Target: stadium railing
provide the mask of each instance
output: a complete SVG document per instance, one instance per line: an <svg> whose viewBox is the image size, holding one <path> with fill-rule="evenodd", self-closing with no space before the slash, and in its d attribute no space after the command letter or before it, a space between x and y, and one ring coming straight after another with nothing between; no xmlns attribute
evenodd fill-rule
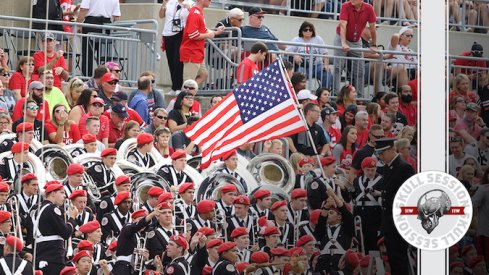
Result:
<svg viewBox="0 0 489 275"><path fill-rule="evenodd" d="M472 80L472 87L477 93L478 88L484 85L489 85L489 58L480 58L476 57L460 56L451 55L448 57L448 61L450 73L451 76L449 85L451 85L451 81L457 74L462 73L468 75ZM472 61L486 64L486 67L466 66L454 65L455 60L461 60ZM474 75L471 78L470 75Z"/></svg>
<svg viewBox="0 0 489 275"><path fill-rule="evenodd" d="M489 0L473 0L469 1L447 1L448 6L454 3L458 3L458 12L460 21L457 23L452 11L449 15L449 29L453 31L453 30L466 31L472 31L481 33L485 33L489 32ZM469 21L472 16L474 18L475 24L471 24Z"/></svg>

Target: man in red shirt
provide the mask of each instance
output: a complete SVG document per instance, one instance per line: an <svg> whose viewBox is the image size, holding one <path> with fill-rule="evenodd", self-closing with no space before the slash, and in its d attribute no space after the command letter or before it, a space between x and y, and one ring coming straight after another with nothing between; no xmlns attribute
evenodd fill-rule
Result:
<svg viewBox="0 0 489 275"><path fill-rule="evenodd" d="M482 60L476 60L470 59L472 60L462 58L454 60L454 65L456 66L454 70L454 75L457 75L461 73L465 74L472 80L476 80L481 78L483 74L484 70L482 69L487 67L486 61ZM464 52L460 54L461 57L465 57L480 58L483 56L483 48L481 44L474 42L471 48L471 52Z"/></svg>
<svg viewBox="0 0 489 275"><path fill-rule="evenodd" d="M358 51L352 50L349 48L362 48L361 35L368 21L371 34L371 49L374 53L377 49L376 40L376 29L375 24L376 20L376 16L372 5L363 2L363 0L351 0L342 4L340 12L340 21L336 29L336 35L334 41L334 46L341 47L342 49L334 51L334 65L335 70L334 75L334 89L340 91L340 82L342 71L345 67L347 59L341 58L346 56L351 57L363 57L363 53ZM349 82L357 89L358 97L363 97L364 75L364 66L363 62L356 60L352 60L351 77Z"/></svg>
<svg viewBox="0 0 489 275"><path fill-rule="evenodd" d="M406 118L409 126L413 126L416 124L417 120L417 110L416 106L412 104L413 99L413 95L411 87L408 85L404 85L398 88L398 94L400 99L399 107L398 111L403 114Z"/></svg>
<svg viewBox="0 0 489 275"><path fill-rule="evenodd" d="M86 135L84 134L90 133L95 134L87 129L88 125L85 124L88 118L93 116L99 118L100 122L100 129L96 136L98 141L102 142L106 148L108 148L109 126L109 120L108 116L103 115L104 107L105 103L103 99L97 97L92 99L91 104L89 108L89 113L82 116L79 122L79 128L81 136Z"/></svg>
<svg viewBox="0 0 489 275"><path fill-rule="evenodd" d="M368 113L365 111L358 111L355 116L355 127L357 131L357 139L356 143L358 148L362 148L368 141Z"/></svg>
<svg viewBox="0 0 489 275"><path fill-rule="evenodd" d="M199 85L207 78L208 74L204 61L205 39L211 39L224 32L224 26L218 27L216 31L211 31L207 29L203 12L203 9L210 5L211 0L197 0L195 5L190 9L185 28L184 29L182 42L180 48L180 61L184 64L183 75L183 79L195 79Z"/></svg>
<svg viewBox="0 0 489 275"><path fill-rule="evenodd" d="M263 42L258 42L252 45L251 54L240 62L237 69L236 74L237 84L241 84L245 82L255 74L259 72L259 69L256 63L264 61L268 53L268 48Z"/></svg>
<svg viewBox="0 0 489 275"><path fill-rule="evenodd" d="M50 118L49 105L47 101L43 99L43 95L45 91L45 87L43 83L38 81L32 81L29 86L29 97L24 97L17 101L14 107L12 117L12 121L15 121L23 117L25 111L23 107L26 101L30 99L34 100L37 104L40 110L37 113L36 119L42 121L48 121Z"/></svg>
<svg viewBox="0 0 489 275"><path fill-rule="evenodd" d="M116 141L123 137L127 116L128 118L128 114L125 106L119 103L113 106L110 114L109 127L109 137L108 141L109 143L109 147L114 148Z"/></svg>
<svg viewBox="0 0 489 275"><path fill-rule="evenodd" d="M46 33L44 36L44 40L42 44L42 51L37 52L33 55L34 61L34 74L38 74L38 71L40 67L44 66L44 70L53 70L54 76L54 86L55 86L62 90L62 80L66 81L69 77L65 60L63 54L65 53L61 50L55 51L56 42L55 37L53 33Z"/></svg>

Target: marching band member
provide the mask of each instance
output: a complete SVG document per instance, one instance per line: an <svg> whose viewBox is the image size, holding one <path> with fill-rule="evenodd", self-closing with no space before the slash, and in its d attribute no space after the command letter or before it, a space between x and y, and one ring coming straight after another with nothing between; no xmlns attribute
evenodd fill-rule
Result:
<svg viewBox="0 0 489 275"><path fill-rule="evenodd" d="M38 180L36 175L32 173L29 173L21 177L22 190L19 193L15 195L18 199L20 208L19 210L19 214L21 218L23 226L25 226L26 219L29 217L30 210L41 200L40 196L38 195L39 189Z"/></svg>
<svg viewBox="0 0 489 275"><path fill-rule="evenodd" d="M318 235L322 237L320 248L321 252L316 269L318 271L325 271L330 272L333 270L338 270L338 263L343 254L350 248L354 232L353 216L347 208L343 200L336 195L331 188L327 188L327 194L334 199L334 205L329 199L324 206L321 212L316 230Z"/></svg>
<svg viewBox="0 0 489 275"><path fill-rule="evenodd" d="M117 150L113 148L109 148L103 150L100 155L102 159L99 163L93 165L87 169L87 174L91 176L93 180L97 185L99 187L102 194L106 192L110 194L114 194L113 182L115 181L115 177L114 173L112 169L116 161Z"/></svg>
<svg viewBox="0 0 489 275"><path fill-rule="evenodd" d="M77 275L77 272L76 267L72 266L67 266L65 267L61 270L60 275Z"/></svg>
<svg viewBox="0 0 489 275"><path fill-rule="evenodd" d="M132 204L131 193L127 191L123 191L118 193L113 204L118 207L105 215L101 223L103 235L102 234L102 239L105 243L108 237L118 237L124 225L131 222L131 216L130 211Z"/></svg>
<svg viewBox="0 0 489 275"><path fill-rule="evenodd" d="M157 216L160 212L160 208L157 206L154 211L148 214L146 210L142 209L135 211L132 215L132 222L125 225L122 229L119 235L116 256L117 256L117 260L113 269L113 274L132 274L133 267L131 265L134 255L133 256L134 250L137 246L138 240L137 235L148 226L152 219L152 218Z"/></svg>
<svg viewBox="0 0 489 275"><path fill-rule="evenodd" d="M270 250L277 247L280 241L281 232L279 230L276 226L268 226L263 230L262 235L264 236L265 244L262 246L260 246L260 250L267 253L270 257L271 253Z"/></svg>
<svg viewBox="0 0 489 275"><path fill-rule="evenodd" d="M183 171L187 165L186 152L182 149L177 150L171 155L172 163L171 165L165 165L160 168L157 172L157 174L164 178L172 186L178 186L186 182L192 182L192 179ZM179 189L174 189L177 190Z"/></svg>
<svg viewBox="0 0 489 275"><path fill-rule="evenodd" d="M364 244L365 245L364 250L366 255L371 250L377 250L377 237L381 221L381 207L379 201L379 199L381 192L375 189L382 184L382 176L376 173L377 167L377 161L371 157L365 157L360 165L363 172L361 176L355 178L353 182L354 191L352 195L354 199L354 206L353 210L354 216L359 216L361 219L362 232Z"/></svg>
<svg viewBox="0 0 489 275"><path fill-rule="evenodd" d="M79 252L73 257L73 261L72 261L75 266L77 271L76 275L86 275L90 274L91 268L92 270L93 257L92 253L86 250L83 250Z"/></svg>
<svg viewBox="0 0 489 275"><path fill-rule="evenodd" d="M149 252L149 259L154 259L155 256L161 256L165 250L171 236L177 234L173 224L172 205L167 202L163 202L158 205L161 208L160 213L157 217L157 222L156 226L152 231L148 232L148 236L146 246L146 248ZM167 257L162 257L162 263L165 267L169 263L171 259Z"/></svg>
<svg viewBox="0 0 489 275"><path fill-rule="evenodd" d="M81 236L81 232L79 231L79 227L95 219L95 216L91 212L90 208L87 207L87 192L84 190L74 190L69 197L72 205L78 210L78 214L75 220L76 225L75 228L74 237L78 237Z"/></svg>
<svg viewBox="0 0 489 275"><path fill-rule="evenodd" d="M307 198L309 202L311 209L321 209L322 205L326 200L328 196L326 194L326 189L333 188L336 193L339 190L332 179L335 174L336 170L336 159L330 156L321 159L321 166L326 177L325 179L322 175L314 179L314 181L310 183L309 188L307 188Z"/></svg>
<svg viewBox="0 0 489 275"><path fill-rule="evenodd" d="M175 202L175 208L179 209L178 213L174 213L179 219L184 220L194 217L196 212L196 208L194 200L195 186L193 182L188 182L180 185L178 191L181 198L182 199Z"/></svg>
<svg viewBox="0 0 489 275"><path fill-rule="evenodd" d="M65 204L66 197L63 185L56 181L48 183L45 192L46 199L42 202L40 208L34 212L33 217L34 242L36 253L36 266L46 274L58 274L65 265L66 261L66 257L65 240L69 238L72 234L76 225L75 219L78 214L78 209L71 207L69 213L65 213L67 221L66 223L60 208Z"/></svg>
<svg viewBox="0 0 489 275"><path fill-rule="evenodd" d="M73 163L68 166L68 167L66 171L67 177L68 175L67 180L64 184L64 188L65 192L68 197L72 194L73 191L81 189L81 185L83 181L83 174L85 173L85 169L84 166L78 163Z"/></svg>
<svg viewBox="0 0 489 275"><path fill-rule="evenodd" d="M173 205L174 201L173 193L171 192L163 192L158 198L158 204L162 203L163 202L167 202Z"/></svg>
<svg viewBox="0 0 489 275"><path fill-rule="evenodd" d="M239 259L242 262L250 262L251 250L249 250L250 240L249 232L248 232L247 228L243 227L237 227L231 232L230 236L232 240L236 243L237 247L237 251Z"/></svg>
<svg viewBox="0 0 489 275"><path fill-rule="evenodd" d="M152 151L154 139L152 134L146 133L140 133L137 137L137 149L128 153L127 160L141 167L149 168L155 165L153 158L148 154Z"/></svg>
<svg viewBox="0 0 489 275"><path fill-rule="evenodd" d="M210 200L201 200L197 205L196 209L198 214L193 218L187 219L187 232L190 232L191 237L202 227L216 228L215 227L214 223L210 222L215 218L215 211L214 211L216 203Z"/></svg>
<svg viewBox="0 0 489 275"><path fill-rule="evenodd" d="M237 195L237 187L233 184L225 184L221 189L221 199L219 199L216 203L217 209L223 211L224 211L226 217L232 216L234 213L234 207L233 202Z"/></svg>
<svg viewBox="0 0 489 275"><path fill-rule="evenodd" d="M244 180L236 171L238 167L238 158L237 151L235 150L231 150L223 155L221 159L224 163L224 167L215 171L217 173L219 172L228 174L234 177L244 186L246 186L246 182Z"/></svg>
<svg viewBox="0 0 489 275"><path fill-rule="evenodd" d="M14 182L21 173L21 169L29 169L29 166L27 162L29 159L28 152L29 154L29 144L21 142L18 142L13 145L11 150L13 157L8 156L3 158L2 162L0 164L0 177L2 177L3 181L10 182Z"/></svg>
<svg viewBox="0 0 489 275"><path fill-rule="evenodd" d="M284 270L285 265L283 263L283 262L287 262L289 259L288 255L289 251L283 247L276 247L278 248L274 248L270 251L272 255L270 262L275 263L271 268L274 272L275 273L282 274L286 274L289 272L285 273Z"/></svg>
<svg viewBox="0 0 489 275"><path fill-rule="evenodd" d="M294 245L294 225L288 222L288 212L287 203L284 199L283 201L278 201L274 203L270 209L273 213L275 224L278 228L281 234L279 241L279 244L286 247Z"/></svg>
<svg viewBox="0 0 489 275"><path fill-rule="evenodd" d="M100 224L97 220L93 220L83 225L78 230L83 233L87 241L93 244L93 262L94 266L98 266L97 265L101 259L107 259L106 252L106 248L101 244L102 236L102 232ZM96 267L94 273L92 270L91 274L96 274Z"/></svg>
<svg viewBox="0 0 489 275"><path fill-rule="evenodd" d="M9 184L0 180L0 210L7 211L11 211L10 206L7 204L6 204L8 200L10 191L10 187Z"/></svg>
<svg viewBox="0 0 489 275"><path fill-rule="evenodd" d="M236 243L232 242L225 242L219 246L217 251L219 255L218 261L213 268L212 275L217 275L215 274L224 275L237 275L238 273L236 269L235 265L238 260L237 250Z"/></svg>
<svg viewBox="0 0 489 275"><path fill-rule="evenodd" d="M294 226L298 226L303 223L309 221L309 214L307 208L306 209L307 203L307 190L300 188L296 188L291 192L290 197L290 201L287 205L288 211L288 222L294 225ZM296 219L300 223L300 224L296 224Z"/></svg>
<svg viewBox="0 0 489 275"><path fill-rule="evenodd" d="M76 142L79 143L83 143L83 148L76 148L70 152L70 153L72 157L76 157L82 155L86 153L95 153L97 152L97 148L98 142L95 135L91 134L87 134L83 135L81 139L81 142ZM88 120L91 118L87 119L87 125L89 122L94 120ZM100 144L103 146L102 142ZM98 123L98 118L97 121Z"/></svg>
<svg viewBox="0 0 489 275"><path fill-rule="evenodd" d="M102 219L105 215L105 214L109 213L115 209L116 207L114 204L117 194L121 192L129 192L131 188L131 180L128 176L124 175L122 175L117 177L115 181L116 189L116 193L102 197L101 201L98 208L97 209L97 219L98 219L100 223Z"/></svg>
<svg viewBox="0 0 489 275"><path fill-rule="evenodd" d="M237 228L244 227L248 231L249 239L247 240L253 240L257 231L255 218L249 214L250 202L249 198L245 195L240 195L234 199L235 212L233 216L227 217L227 236L231 236L232 232ZM253 245L256 244L252 242Z"/></svg>
<svg viewBox="0 0 489 275"><path fill-rule="evenodd" d="M305 236L309 236L315 240L315 242L318 242L321 238L321 236L318 236L316 230L317 225L319 217L321 213L321 209L316 209L310 212L309 222L304 224L300 225L299 230L299 236L301 237Z"/></svg>
<svg viewBox="0 0 489 275"><path fill-rule="evenodd" d="M218 259L217 246L223 243L221 240L215 238L215 233L214 229L207 227L201 227L194 236L193 236L189 245L189 253L194 253L186 257L187 261L190 263L191 269L191 275L196 275L202 273L206 265L212 267L214 266ZM215 244L217 240L219 244ZM214 246L217 249L213 249Z"/></svg>
<svg viewBox="0 0 489 275"><path fill-rule="evenodd" d="M218 247L223 244L223 241L219 239L213 239L209 241L208 241L206 246L207 250L207 253L208 257L206 263L207 261L207 266L211 268L211 274L212 272L212 268L215 266L219 259ZM192 270L192 275L196 275L200 274L200 271L194 272L194 266L195 265L191 264ZM195 260L199 257L194 257Z"/></svg>
<svg viewBox="0 0 489 275"><path fill-rule="evenodd" d="M271 215L269 209L272 204L271 197L271 193L269 190L263 189L259 189L253 194L253 198L254 198L256 202L252 204L251 208L250 209L253 214L259 217L261 217L265 216L270 219Z"/></svg>
<svg viewBox="0 0 489 275"><path fill-rule="evenodd" d="M347 250L346 252L341 258L339 262L339 267L340 271L333 271L332 270L331 275L351 275L356 274L356 272L358 268L360 262L356 253L351 250Z"/></svg>
<svg viewBox="0 0 489 275"><path fill-rule="evenodd" d="M296 243L296 247L302 248L306 255L308 259L310 259L315 251L316 250L315 246L316 244L316 240L310 235L303 235L305 236L301 236Z"/></svg>
<svg viewBox="0 0 489 275"><path fill-rule="evenodd" d="M313 170L314 170L315 166L314 168L315 163L313 158L311 157L305 156L298 162L300 174L296 174L296 179L294 189L300 188L305 189L307 188L305 180L307 175L313 178L317 177ZM308 175L309 173L313 173L309 175Z"/></svg>
<svg viewBox="0 0 489 275"><path fill-rule="evenodd" d="M31 144L34 137L34 126L32 123L28 122L25 122L18 124L15 129L16 131L16 138L13 140L9 139L5 139L0 145L0 153L11 151L13 145L17 142L23 142L30 145Z"/></svg>
<svg viewBox="0 0 489 275"><path fill-rule="evenodd" d="M179 235L173 235L169 240L169 242L166 248L166 255L172 259L171 263L167 266L164 272L165 275L189 275L191 270L190 266L186 260L184 256L187 252L189 245L183 236Z"/></svg>
<svg viewBox="0 0 489 275"><path fill-rule="evenodd" d="M262 251L256 251L258 252L254 252L251 256L251 263L254 264L266 264L270 262L270 255ZM275 274L271 267L269 266L262 266L264 267L259 267L251 274L258 274L271 275Z"/></svg>
<svg viewBox="0 0 489 275"><path fill-rule="evenodd" d="M12 226L11 213L7 211L0 210L0 251L3 251L4 246L5 242L5 239L11 231L12 230Z"/></svg>
<svg viewBox="0 0 489 275"><path fill-rule="evenodd" d="M145 209L149 212L147 213L151 213L158 204L158 199L161 194L165 192L163 188L156 186L152 186L148 191L147 193L148 197L147 199L141 206L142 209Z"/></svg>
<svg viewBox="0 0 489 275"><path fill-rule="evenodd" d="M5 244L2 252L4 257L0 259L0 265L1 269L0 271L0 275L14 274L33 275L33 270L32 263L22 258L18 253L22 251L24 247L23 242L19 238L12 236L7 236L5 240Z"/></svg>

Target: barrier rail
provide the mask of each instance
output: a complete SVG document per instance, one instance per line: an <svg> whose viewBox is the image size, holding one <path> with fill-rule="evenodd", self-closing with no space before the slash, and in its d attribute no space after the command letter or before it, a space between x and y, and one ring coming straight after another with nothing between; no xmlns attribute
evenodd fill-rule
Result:
<svg viewBox="0 0 489 275"><path fill-rule="evenodd" d="M451 76L450 81L458 74L462 73L467 75L471 81L471 88L477 92L478 88L489 83L489 58L483 58L463 56L458 56L450 55L448 58L449 67ZM462 61L462 63L470 62L472 64L456 65L454 64L456 60Z"/></svg>
<svg viewBox="0 0 489 275"><path fill-rule="evenodd" d="M27 27L18 27L0 26L0 32L3 37L0 43L1 47L8 50L7 55L10 61L10 65L13 69L20 58L27 55L31 56L42 48L42 34L49 32L54 34L59 44L56 46L56 50L63 50L71 76L80 76L85 79L93 74L93 68L108 61L114 61L120 64L122 71L120 77L121 81L130 84L135 83L139 75L143 71L150 70L156 72L157 68L156 63L160 58L157 51L158 22L154 20L141 20L121 21L104 25L97 25L80 23L5 16L0 16L0 20L10 21L12 25L29 25L36 23L71 26L73 29L73 33L40 29L34 29ZM82 34L83 28L90 30Z"/></svg>
<svg viewBox="0 0 489 275"><path fill-rule="evenodd" d="M450 0L448 1L449 9L449 27L451 31L455 30L485 33L489 32L489 0L476 0L470 1Z"/></svg>

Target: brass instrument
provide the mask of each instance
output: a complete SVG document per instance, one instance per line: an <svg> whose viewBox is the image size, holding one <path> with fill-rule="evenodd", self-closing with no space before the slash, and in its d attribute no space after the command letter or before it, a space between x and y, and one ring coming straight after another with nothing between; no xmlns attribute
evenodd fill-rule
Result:
<svg viewBox="0 0 489 275"><path fill-rule="evenodd" d="M264 267L282 267L288 264L290 264L291 268L291 271L295 274L301 274L307 271L308 267L307 260L308 259L303 256L293 256L288 260L277 260L273 262L263 263L253 263L247 266L245 270L244 274L249 274L254 272L258 269Z"/></svg>
<svg viewBox="0 0 489 275"><path fill-rule="evenodd" d="M288 245L294 247L297 242L299 238L300 232L299 233L300 218L298 212L296 212L298 211L294 212L294 221L293 219L294 224L291 226L294 226L293 237L293 243L292 245Z"/></svg>
<svg viewBox="0 0 489 275"><path fill-rule="evenodd" d="M245 187L233 176L229 174L220 172L216 172L203 180L199 187L196 190L196 201L198 202L202 200L212 200L216 201L220 199L221 193L220 191L223 186L227 184L231 184L235 185L239 194L246 194Z"/></svg>
<svg viewBox="0 0 489 275"><path fill-rule="evenodd" d="M144 257L144 253L147 251L145 247L146 246L147 238L147 231L144 238L140 237L138 237L137 247L134 249L133 258L133 266L136 272L138 270L138 274L141 275L143 271L145 262Z"/></svg>
<svg viewBox="0 0 489 275"><path fill-rule="evenodd" d="M23 242L24 241L23 236L21 224L21 221L19 213L19 203L18 198L14 195L9 198L8 203L10 204L11 208L12 219L13 227L13 235L18 238Z"/></svg>
<svg viewBox="0 0 489 275"><path fill-rule="evenodd" d="M360 240L356 240L358 241L357 252L361 252L364 256L365 254L365 249L364 238L363 234L362 221L361 217L357 215L357 216L354 217L354 228L355 236Z"/></svg>
<svg viewBox="0 0 489 275"><path fill-rule="evenodd" d="M224 210L219 208L215 210L215 215L213 220L212 220L215 225L216 239L220 239L224 242L226 242L228 238L227 237L227 227L226 214Z"/></svg>
<svg viewBox="0 0 489 275"><path fill-rule="evenodd" d="M69 213L71 206L72 208L71 203L69 199L66 199L64 205L64 215L65 223L67 223ZM67 241L66 246L67 253L67 257L70 257L74 255L72 240L71 236L70 236Z"/></svg>
<svg viewBox="0 0 489 275"><path fill-rule="evenodd" d="M288 194L293 190L295 183L295 173L290 162L286 159L276 154L266 153L257 156L252 159L247 166L247 170L252 174L258 185L265 185L263 184L274 185L280 187L284 192Z"/></svg>
<svg viewBox="0 0 489 275"><path fill-rule="evenodd" d="M179 195L177 190L173 192L174 196L174 200L172 205L173 211L172 221L174 229L180 234L184 234L184 236L187 232L187 220L185 217L185 213L182 213L186 210L176 206L180 201L183 201L181 199L177 199L178 195ZM177 213L184 217L182 223L183 224L177 224ZM191 218L193 217L188 217Z"/></svg>
<svg viewBox="0 0 489 275"><path fill-rule="evenodd" d="M62 147L58 145L54 144L47 144L38 149L35 153L42 161L46 170L46 177L47 181L56 180L62 182L67 179L67 175L66 171L69 165L73 163L73 159L69 153Z"/></svg>
<svg viewBox="0 0 489 275"><path fill-rule="evenodd" d="M42 161L34 154L29 152L28 157L26 161L28 168L22 168L15 177L13 183L13 189L14 193L20 193L21 191L22 185L20 181L22 176L28 173L34 173L38 178L39 190L43 190L46 182L46 170L44 166ZM11 151L7 151L0 154L0 160L6 157L10 158L14 157Z"/></svg>
<svg viewBox="0 0 489 275"><path fill-rule="evenodd" d="M141 167L138 165L127 160L128 154L136 150L137 146L137 138L131 138L124 141L119 148L117 152L117 163L120 168L125 172L126 175L131 176L132 174L144 172L150 172L154 167L145 168L147 167ZM163 156L159 153L157 149L153 147L150 153L148 153L149 157L153 159L156 167L160 163L164 161ZM131 174L131 170L134 170ZM126 172L130 172L130 173L126 173Z"/></svg>

